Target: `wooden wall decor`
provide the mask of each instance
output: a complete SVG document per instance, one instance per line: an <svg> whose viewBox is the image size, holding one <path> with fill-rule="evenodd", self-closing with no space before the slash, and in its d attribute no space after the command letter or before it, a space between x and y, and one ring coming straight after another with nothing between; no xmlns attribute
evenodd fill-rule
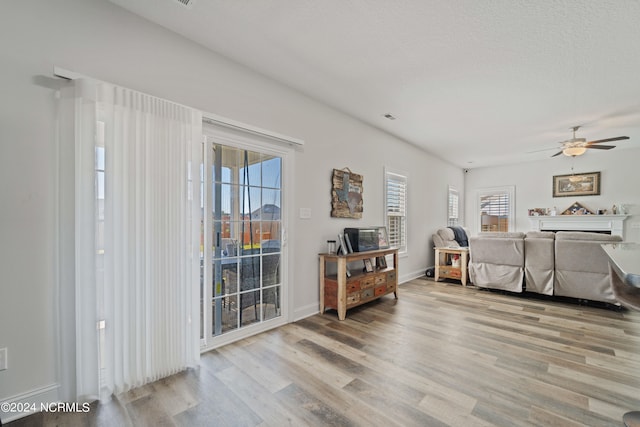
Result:
<svg viewBox="0 0 640 427"><path fill-rule="evenodd" d="M344 218L354 218L358 219L362 218L363 206L363 176L358 174L352 173L347 167L341 170L337 169L333 169L332 180L332 191L331 189L332 200L331 217Z"/></svg>

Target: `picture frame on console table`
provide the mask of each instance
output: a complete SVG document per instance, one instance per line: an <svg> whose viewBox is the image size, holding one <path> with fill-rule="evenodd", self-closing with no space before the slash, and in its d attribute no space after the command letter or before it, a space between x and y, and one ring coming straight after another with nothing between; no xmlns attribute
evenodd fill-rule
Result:
<svg viewBox="0 0 640 427"><path fill-rule="evenodd" d="M339 233L338 236L339 247L337 251L337 254L347 255L350 254L349 249L346 245L345 240L345 236L343 233ZM346 266L346 275L347 277L351 277L351 273L348 266Z"/></svg>
<svg viewBox="0 0 640 427"><path fill-rule="evenodd" d="M343 235L344 239L346 245L347 253L352 253L354 252L352 246L350 239L348 234L344 233Z"/></svg>
<svg viewBox="0 0 640 427"><path fill-rule="evenodd" d="M553 197L589 196L594 195L600 195L601 181L601 172L590 172L588 173L573 174L553 176Z"/></svg>
<svg viewBox="0 0 640 427"><path fill-rule="evenodd" d="M363 260L364 264L364 271L370 273L374 271L373 266L371 259L367 258Z"/></svg>
<svg viewBox="0 0 640 427"><path fill-rule="evenodd" d="M381 269L386 269L387 267L386 257L384 256L380 256L376 257L376 268Z"/></svg>
<svg viewBox="0 0 640 427"><path fill-rule="evenodd" d="M344 234L340 233L338 235L338 245L337 254L342 254L344 255L349 254L348 246L347 248L345 241Z"/></svg>
<svg viewBox="0 0 640 427"><path fill-rule="evenodd" d="M378 239L378 248L381 249L387 249L391 246L389 244L388 232L386 226L379 226L377 227Z"/></svg>

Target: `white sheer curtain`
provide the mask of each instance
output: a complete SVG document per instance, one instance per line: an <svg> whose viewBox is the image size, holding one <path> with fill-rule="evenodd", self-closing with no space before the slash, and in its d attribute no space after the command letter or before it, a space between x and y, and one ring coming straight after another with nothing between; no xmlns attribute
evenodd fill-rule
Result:
<svg viewBox="0 0 640 427"><path fill-rule="evenodd" d="M75 226L76 398L82 400L97 398L106 399L113 393L119 393L196 365L199 361L200 231L200 180L202 117L198 111L160 99L109 84L78 79L75 84Z"/></svg>

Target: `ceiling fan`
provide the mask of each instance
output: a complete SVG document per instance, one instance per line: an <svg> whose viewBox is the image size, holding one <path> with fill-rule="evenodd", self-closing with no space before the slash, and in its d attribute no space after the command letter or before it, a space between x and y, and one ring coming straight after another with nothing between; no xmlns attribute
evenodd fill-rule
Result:
<svg viewBox="0 0 640 427"><path fill-rule="evenodd" d="M609 142L629 139L629 136L622 136L592 141L587 142L585 138L576 138L575 133L581 126L575 126L572 128L573 132L573 136L571 139L561 142L563 146L561 150L550 157L554 157L563 154L567 156L579 156L585 153L587 149L595 149L608 150L616 147L613 145L594 145L605 142Z"/></svg>

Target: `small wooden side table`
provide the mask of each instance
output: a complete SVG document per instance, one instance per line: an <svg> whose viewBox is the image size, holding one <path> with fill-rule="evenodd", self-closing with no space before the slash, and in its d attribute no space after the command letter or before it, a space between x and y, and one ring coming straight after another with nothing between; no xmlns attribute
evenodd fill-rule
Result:
<svg viewBox="0 0 640 427"><path fill-rule="evenodd" d="M462 285L466 287L468 276L468 272L467 268L468 264L469 247L435 247L435 281L437 281L441 278L447 278L456 280L460 280ZM453 264L457 254L459 263Z"/></svg>

